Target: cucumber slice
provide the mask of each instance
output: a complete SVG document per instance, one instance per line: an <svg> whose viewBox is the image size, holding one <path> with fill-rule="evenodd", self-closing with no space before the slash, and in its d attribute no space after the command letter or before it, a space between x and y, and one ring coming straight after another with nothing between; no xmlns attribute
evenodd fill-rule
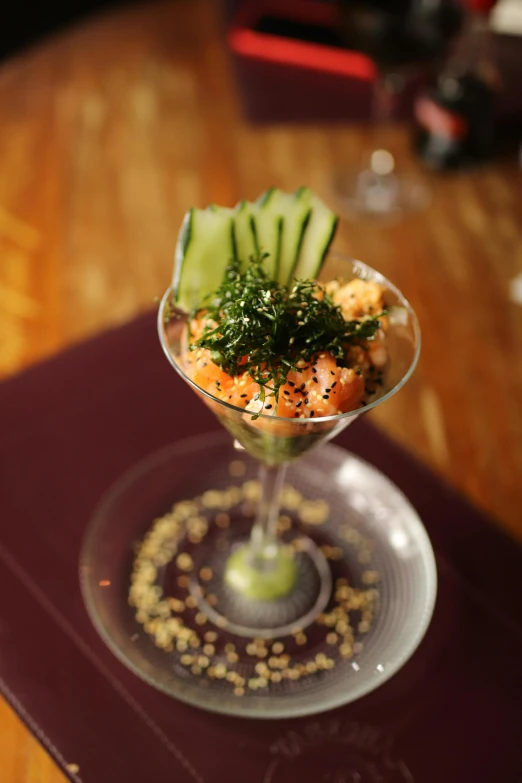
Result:
<svg viewBox="0 0 522 783"><path fill-rule="evenodd" d="M286 213L278 277L279 284L289 284L294 277L295 270L299 261L303 241L312 211L311 207L304 193L304 189L300 189L295 194L291 194Z"/></svg>
<svg viewBox="0 0 522 783"><path fill-rule="evenodd" d="M261 207L265 209L270 210L275 214L282 216L286 216L287 211L291 205L293 198L293 194L284 192L277 188L271 187L258 198L256 203Z"/></svg>
<svg viewBox="0 0 522 783"><path fill-rule="evenodd" d="M339 219L309 188L303 188L298 191L302 200L309 205L311 211L302 241L301 249L297 263L292 276L297 279L317 279L336 231Z"/></svg>
<svg viewBox="0 0 522 783"><path fill-rule="evenodd" d="M269 253L264 262L270 279L276 280L278 272L281 247L281 242L283 230L283 217L276 215L267 208L268 205L255 204L251 206L253 210L252 219L252 225L256 249L259 254L264 253Z"/></svg>
<svg viewBox="0 0 522 783"><path fill-rule="evenodd" d="M237 249L237 256L240 261L243 272L251 257L266 252L270 255L264 260L269 276L275 279L280 255L282 224L282 216L272 213L268 200L261 199L254 203L243 201L236 207L235 224L235 238ZM267 190L267 194L272 192Z"/></svg>
<svg viewBox="0 0 522 783"><path fill-rule="evenodd" d="M214 212L219 214L233 216L235 210L232 208L220 206L215 204L210 204L206 209L209 211Z"/></svg>
<svg viewBox="0 0 522 783"><path fill-rule="evenodd" d="M240 270L244 272L251 257L258 254L258 249L256 243L255 231L252 220L253 215L254 205L246 201L241 201L234 210L234 231L237 257L240 263Z"/></svg>
<svg viewBox="0 0 522 783"><path fill-rule="evenodd" d="M242 201L234 209L212 205L204 210L193 208L185 216L179 233L176 247L173 286L178 306L188 311L199 305L205 297L220 287L226 267L232 259L239 259L243 271L252 256L267 252L265 263L269 276L281 284L289 284L293 278L312 279L318 276L337 227L338 218L309 188L301 188L294 194L285 193L276 188L270 188L254 203Z"/></svg>
<svg viewBox="0 0 522 783"><path fill-rule="evenodd" d="M235 208L225 207L214 204L210 204L206 209L217 214L231 218L235 217ZM238 256L237 244L234 227L234 224L232 227L233 257L236 259L240 256Z"/></svg>
<svg viewBox="0 0 522 783"><path fill-rule="evenodd" d="M172 282L176 304L181 308L188 311L201 304L203 298L217 289L221 284L226 267L235 256L233 224L233 217L218 211L197 209L193 208L186 213L178 237L175 253L174 273Z"/></svg>
<svg viewBox="0 0 522 783"><path fill-rule="evenodd" d="M293 273L298 261L304 234L312 209L309 203L309 197L305 188L301 188L294 194L284 192L276 188L271 188L262 195L258 202L267 212L271 212L275 217L280 216L284 220L277 276L278 284L288 284L293 277Z"/></svg>

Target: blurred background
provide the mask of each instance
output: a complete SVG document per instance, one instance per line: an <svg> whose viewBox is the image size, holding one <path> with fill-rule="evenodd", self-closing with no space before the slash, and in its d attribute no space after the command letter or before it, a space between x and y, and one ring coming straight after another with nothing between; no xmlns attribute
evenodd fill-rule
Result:
<svg viewBox="0 0 522 783"><path fill-rule="evenodd" d="M192 205L233 205L241 198L254 199L271 184L290 191L306 183L343 216L335 247L378 268L408 295L419 316L424 339L420 365L406 389L372 414L377 423L498 521L512 535L522 538L522 148L522 0L232 0L178 0L104 3L100 0L30 1L4 12L0 34L0 378L5 378L60 350L151 308L169 283L177 231L185 211ZM57 781L63 778L4 702L0 702L1 783Z"/></svg>

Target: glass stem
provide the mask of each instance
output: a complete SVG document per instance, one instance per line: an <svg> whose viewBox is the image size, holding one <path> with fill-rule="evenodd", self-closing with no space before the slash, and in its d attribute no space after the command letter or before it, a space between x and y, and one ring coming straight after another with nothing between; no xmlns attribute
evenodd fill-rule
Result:
<svg viewBox="0 0 522 783"><path fill-rule="evenodd" d="M369 167L374 174L381 177L385 177L393 172L395 165L394 155L383 146L383 130L385 125L390 122L394 113L396 98L403 85L403 78L397 74L379 72L373 83L372 112L372 151L370 156Z"/></svg>
<svg viewBox="0 0 522 783"><path fill-rule="evenodd" d="M259 479L261 491L257 515L252 531L250 546L253 560L258 562L275 557L278 550L277 524L279 515L280 503L280 497L286 473L286 465L272 467L261 465L259 469Z"/></svg>

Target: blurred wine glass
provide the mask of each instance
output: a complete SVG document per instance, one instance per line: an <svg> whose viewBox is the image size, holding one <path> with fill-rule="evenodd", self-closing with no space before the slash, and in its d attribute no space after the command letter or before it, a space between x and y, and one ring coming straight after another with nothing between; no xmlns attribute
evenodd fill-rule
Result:
<svg viewBox="0 0 522 783"><path fill-rule="evenodd" d="M430 194L426 186L414 176L401 175L396 169L396 161L392 152L379 142L383 125L392 118L406 81L413 74L442 62L452 40L460 28L463 14L461 4L454 0L337 0L338 22L341 37L346 47L364 53L374 61L377 69L377 76L373 84L372 117L372 132L373 148L367 156L367 163L360 171L338 171L333 182L337 198L351 214L388 217L422 209L429 203Z"/></svg>

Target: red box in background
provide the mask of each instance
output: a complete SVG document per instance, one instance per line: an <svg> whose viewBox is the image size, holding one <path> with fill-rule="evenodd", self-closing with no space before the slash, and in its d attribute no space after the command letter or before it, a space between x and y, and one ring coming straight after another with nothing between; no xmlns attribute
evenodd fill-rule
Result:
<svg viewBox="0 0 522 783"><path fill-rule="evenodd" d="M246 118L253 122L284 122L361 121L370 118L372 86L375 70L373 62L362 54L344 49L336 39L335 6L328 0L219 0L225 14L228 46L231 52L238 90ZM522 121L522 91L518 88L522 69L522 37L513 35L494 35L493 45L502 84L496 103L497 117L502 126L518 130ZM415 96L427 77L425 72L409 79L397 109L397 118L410 117Z"/></svg>
<svg viewBox="0 0 522 783"><path fill-rule="evenodd" d="M365 55L343 48L336 36L335 9L331 3L314 0L249 0L235 7L227 31L227 41L232 54L238 89L246 117L253 122L272 122L354 120L367 120L371 114L372 82L376 74L374 63ZM421 79L417 77L408 83L397 108L397 116L408 116Z"/></svg>

